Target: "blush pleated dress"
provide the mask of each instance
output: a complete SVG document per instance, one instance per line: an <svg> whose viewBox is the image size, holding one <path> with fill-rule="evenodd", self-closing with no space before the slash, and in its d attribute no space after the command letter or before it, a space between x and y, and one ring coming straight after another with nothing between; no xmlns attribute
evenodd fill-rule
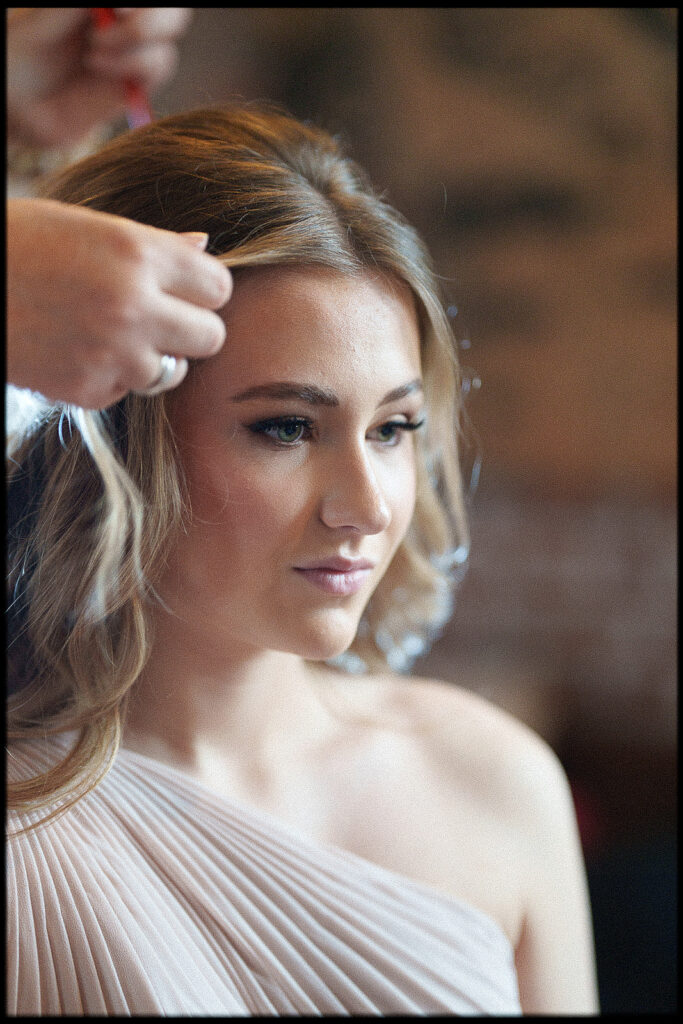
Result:
<svg viewBox="0 0 683 1024"><path fill-rule="evenodd" d="M521 1015L512 946L499 925L479 910L340 849L303 838L271 816L214 794L184 773L126 749L119 750L112 768L96 788L60 817L29 834L11 837L12 831L44 815L9 813L7 849L7 964L6 1007L8 1015L164 1016L511 1015ZM62 737L12 744L7 763L9 778L27 778L48 767L70 744Z"/></svg>

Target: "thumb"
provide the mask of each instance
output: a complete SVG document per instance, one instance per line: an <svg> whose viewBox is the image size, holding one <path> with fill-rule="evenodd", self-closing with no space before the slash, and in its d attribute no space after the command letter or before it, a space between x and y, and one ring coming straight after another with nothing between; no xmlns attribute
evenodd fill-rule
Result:
<svg viewBox="0 0 683 1024"><path fill-rule="evenodd" d="M187 241L188 243L201 250L205 250L208 243L209 237L208 233L199 231L193 231L189 232L182 232L178 233L179 237Z"/></svg>

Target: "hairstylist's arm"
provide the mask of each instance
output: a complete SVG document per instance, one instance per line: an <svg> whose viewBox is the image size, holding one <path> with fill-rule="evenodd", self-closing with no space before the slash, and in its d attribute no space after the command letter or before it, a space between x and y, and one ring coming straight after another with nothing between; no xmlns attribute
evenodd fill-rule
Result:
<svg viewBox="0 0 683 1024"><path fill-rule="evenodd" d="M79 142L93 129L125 114L127 80L133 79L147 92L153 92L173 74L178 59L177 42L189 23L191 8L135 8L117 9L117 23L102 29L95 29L89 8L14 8L8 13L6 42L7 68L7 129L9 142L52 148Z"/></svg>
<svg viewBox="0 0 683 1024"><path fill-rule="evenodd" d="M225 338L225 326L216 312L228 301L232 288L231 274L218 260L202 251L207 238L165 231L112 215L46 199L14 199L7 204L7 374L10 383L37 391L49 399L97 409L110 405L131 390L145 390L158 378L163 353L175 356L179 361L168 387L175 387L187 373L187 359L207 357L219 350Z"/></svg>

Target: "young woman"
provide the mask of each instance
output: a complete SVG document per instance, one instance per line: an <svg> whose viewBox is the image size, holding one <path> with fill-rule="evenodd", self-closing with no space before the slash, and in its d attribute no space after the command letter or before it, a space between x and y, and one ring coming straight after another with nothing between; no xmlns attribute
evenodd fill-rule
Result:
<svg viewBox="0 0 683 1024"><path fill-rule="evenodd" d="M11 1014L251 1015L596 1013L589 906L571 797L560 765L545 743L509 716L454 685L400 675L445 622L456 568L468 546L457 460L458 374L452 341L426 251L413 230L382 200L330 136L270 108L252 105L179 114L124 136L65 172L52 184L49 196L172 231L208 231L209 250L233 270L234 293L222 311L227 340L218 355L192 365L183 384L168 393L132 393L102 413L52 408L11 454L9 493L9 676L8 1009ZM146 287L142 274L130 278L131 291Z"/></svg>

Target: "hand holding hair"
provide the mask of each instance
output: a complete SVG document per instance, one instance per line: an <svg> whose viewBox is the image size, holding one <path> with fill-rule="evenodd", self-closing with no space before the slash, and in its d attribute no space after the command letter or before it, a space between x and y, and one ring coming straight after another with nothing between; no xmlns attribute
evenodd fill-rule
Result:
<svg viewBox="0 0 683 1024"><path fill-rule="evenodd" d="M203 252L209 238L201 232L183 234L157 229L128 219L46 199L13 199L7 203L7 375L10 383L39 392L47 398L93 409L109 406L130 391L164 390L179 385L188 370L188 359L206 358L218 352L225 338L225 326L216 312L228 301L233 287L230 273L217 259Z"/></svg>

